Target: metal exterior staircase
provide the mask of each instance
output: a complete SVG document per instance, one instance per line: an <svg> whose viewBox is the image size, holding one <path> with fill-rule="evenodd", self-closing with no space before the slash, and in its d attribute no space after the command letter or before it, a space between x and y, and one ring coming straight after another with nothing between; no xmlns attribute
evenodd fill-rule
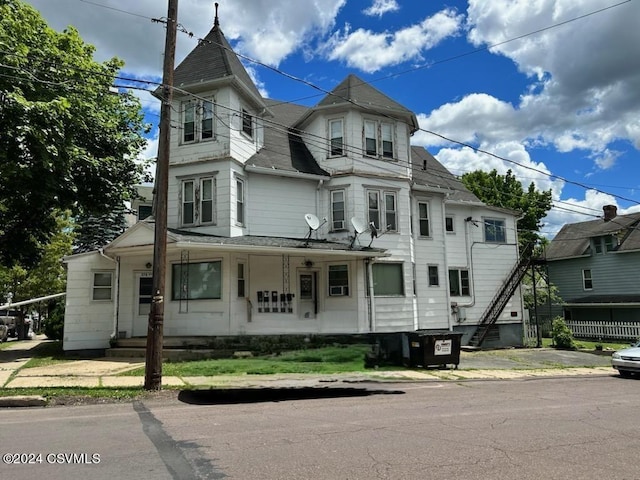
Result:
<svg viewBox="0 0 640 480"><path fill-rule="evenodd" d="M533 260L532 255L533 247L528 247L521 256L519 261L510 272L502 286L491 301L482 316L474 333L469 340L468 345L475 347L480 347L491 328L497 321L503 310L527 271Z"/></svg>

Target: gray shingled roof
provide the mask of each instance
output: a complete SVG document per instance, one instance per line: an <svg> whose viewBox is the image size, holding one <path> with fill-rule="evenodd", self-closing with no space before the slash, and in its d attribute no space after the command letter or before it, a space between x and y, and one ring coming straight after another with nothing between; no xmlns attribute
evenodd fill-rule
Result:
<svg viewBox="0 0 640 480"><path fill-rule="evenodd" d="M306 107L284 102L280 102L273 100L264 100L274 116L265 120L264 138L264 147L247 161L247 165L317 175L330 176L327 172L320 167L302 140L289 127L308 110Z"/></svg>
<svg viewBox="0 0 640 480"><path fill-rule="evenodd" d="M584 255L588 253L591 238L613 234L618 235L621 242L617 251L634 251L640 249L640 213L620 215L607 222L601 219L564 225L546 249L546 260L556 260Z"/></svg>
<svg viewBox="0 0 640 480"><path fill-rule="evenodd" d="M456 201L464 201L468 202L483 203L472 192L467 189L461 181L452 174L425 149L419 146L411 146L411 152L412 172L414 184L423 186L450 190L450 194L449 199Z"/></svg>
<svg viewBox="0 0 640 480"><path fill-rule="evenodd" d="M174 79L173 84L177 87L185 88L207 82L227 77L231 80L234 76L258 99L262 99L261 95L242 64L232 49L220 28L216 18L213 28L204 39L187 56L174 71Z"/></svg>
<svg viewBox="0 0 640 480"><path fill-rule="evenodd" d="M305 117L310 115L316 110L339 105L353 106L356 105L368 110L372 110L378 113L388 115L395 118L403 118L408 121L411 133L415 131L419 128L417 118L413 112L354 75L350 74L314 107L308 113Z"/></svg>

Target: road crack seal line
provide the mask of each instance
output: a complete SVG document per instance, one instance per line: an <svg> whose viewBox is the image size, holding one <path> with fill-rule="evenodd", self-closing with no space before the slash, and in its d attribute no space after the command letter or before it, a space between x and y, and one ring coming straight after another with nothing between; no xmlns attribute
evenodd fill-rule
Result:
<svg viewBox="0 0 640 480"><path fill-rule="evenodd" d="M133 408L137 412L143 427L143 431L155 447L160 457L174 480L193 479L201 479L205 478L220 479L228 477L204 458L197 458L193 461L202 469L203 464L210 463L210 474L205 477L199 476L184 454L181 446L185 442L177 442L164 430L163 425L143 403L136 400L133 404Z"/></svg>

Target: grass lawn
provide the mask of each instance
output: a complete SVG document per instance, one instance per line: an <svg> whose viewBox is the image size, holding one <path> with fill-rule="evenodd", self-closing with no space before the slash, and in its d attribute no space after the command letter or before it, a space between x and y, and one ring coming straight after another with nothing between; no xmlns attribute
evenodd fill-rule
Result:
<svg viewBox="0 0 640 480"><path fill-rule="evenodd" d="M163 362L163 375L174 376L197 376L254 374L252 375L287 373L337 373L356 372L364 370L364 356L370 349L370 345L345 345L284 352L278 355L272 355L238 359L218 359L178 362ZM124 376L135 376L144 375L144 369L141 368L123 373Z"/></svg>

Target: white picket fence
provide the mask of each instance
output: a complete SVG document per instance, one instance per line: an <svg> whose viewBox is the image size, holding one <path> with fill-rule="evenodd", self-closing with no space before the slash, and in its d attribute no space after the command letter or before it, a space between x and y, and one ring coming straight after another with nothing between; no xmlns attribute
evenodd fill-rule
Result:
<svg viewBox="0 0 640 480"><path fill-rule="evenodd" d="M572 332L575 338L580 338L598 340L633 340L640 339L640 323L619 322L605 321L577 321L567 320L566 323ZM536 325L528 323L525 326L525 335L527 340L533 340L537 338L537 334Z"/></svg>

